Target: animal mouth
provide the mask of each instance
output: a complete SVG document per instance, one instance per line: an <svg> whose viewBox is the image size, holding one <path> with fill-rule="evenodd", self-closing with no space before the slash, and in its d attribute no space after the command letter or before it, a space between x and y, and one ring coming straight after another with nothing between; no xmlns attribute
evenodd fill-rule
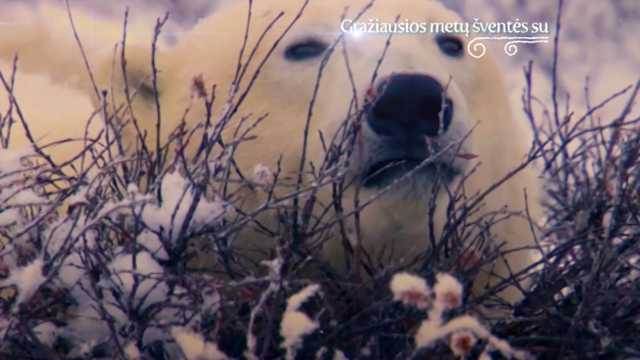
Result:
<svg viewBox="0 0 640 360"><path fill-rule="evenodd" d="M361 185L366 188L375 188L384 187L390 185L395 181L413 171L411 178L415 177L429 182L440 176L444 176L443 180L448 181L452 180L458 173L456 169L446 162L439 161L429 162L425 163L426 159L408 158L394 158L377 162L371 166L363 173Z"/></svg>
<svg viewBox="0 0 640 360"><path fill-rule="evenodd" d="M365 186L377 184L383 180L400 177L414 169L423 163L424 160L413 158L395 158L381 161L378 162L369 167L364 174L363 181Z"/></svg>

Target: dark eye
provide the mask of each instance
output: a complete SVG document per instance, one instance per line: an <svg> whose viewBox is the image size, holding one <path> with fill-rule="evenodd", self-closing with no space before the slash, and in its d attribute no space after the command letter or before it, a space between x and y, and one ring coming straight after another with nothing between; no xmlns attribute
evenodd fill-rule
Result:
<svg viewBox="0 0 640 360"><path fill-rule="evenodd" d="M286 59L293 61L299 61L316 57L322 54L327 49L327 45L317 40L306 40L306 41L297 43L289 46L286 50L284 55Z"/></svg>
<svg viewBox="0 0 640 360"><path fill-rule="evenodd" d="M463 46L462 41L455 37L447 35L437 36L436 41L437 43L443 53L449 56L455 57L459 57L463 55Z"/></svg>

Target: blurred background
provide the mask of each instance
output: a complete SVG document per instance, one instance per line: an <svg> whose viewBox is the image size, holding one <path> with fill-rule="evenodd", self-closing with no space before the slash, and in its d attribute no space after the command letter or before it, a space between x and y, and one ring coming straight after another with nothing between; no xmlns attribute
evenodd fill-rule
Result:
<svg viewBox="0 0 640 360"><path fill-rule="evenodd" d="M636 82L640 76L640 8L638 0L566 0L563 4L560 43L558 85L560 101L564 108L567 93L571 94L570 107L579 114L583 113L587 102L585 98L585 85L589 82L589 102L592 106L602 101L614 93ZM548 22L550 30L550 43L519 44L516 56L504 54L504 41L488 41L484 43L493 49L504 64L506 74L505 79L515 102L516 111L520 109L522 92L525 85L523 70L529 60L533 61L535 70L534 93L543 103L550 104L553 57L553 41L559 0L443 0L446 6L458 12L471 24L476 17L482 22L505 21ZM200 19L215 11L226 2L245 0L69 0L74 11L85 11L99 17L122 21L125 9L128 5L132 15L141 14L153 19L169 11L171 21L164 29L168 42L173 42ZM611 120L618 115L628 98L623 96L599 113L603 121ZM64 0L0 0L0 12L3 3L21 3L35 6L42 1L65 6ZM151 32L155 20L150 20L148 28Z"/></svg>

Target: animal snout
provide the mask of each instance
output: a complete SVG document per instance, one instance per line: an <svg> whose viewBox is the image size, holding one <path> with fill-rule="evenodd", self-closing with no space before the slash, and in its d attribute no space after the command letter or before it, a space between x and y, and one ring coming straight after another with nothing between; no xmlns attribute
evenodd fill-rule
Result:
<svg viewBox="0 0 640 360"><path fill-rule="evenodd" d="M377 97L374 101L367 115L367 120L371 129L379 135L394 137L401 135L413 136L418 135L434 137L447 131L451 122L453 114L453 100L444 97L444 89L438 80L430 76L422 74L396 74L380 81L376 87Z"/></svg>

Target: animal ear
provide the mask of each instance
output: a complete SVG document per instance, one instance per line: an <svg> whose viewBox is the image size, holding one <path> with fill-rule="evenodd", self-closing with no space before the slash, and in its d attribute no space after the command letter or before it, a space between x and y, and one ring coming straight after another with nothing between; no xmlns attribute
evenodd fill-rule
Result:
<svg viewBox="0 0 640 360"><path fill-rule="evenodd" d="M160 70L156 68L155 83L154 87L154 70L152 64L152 57L159 60L163 53L157 52L152 56L151 47L140 44L132 44L126 46L124 53L119 49L110 56L106 56L97 62L97 66L93 66L91 70L98 92L94 89L88 89L93 93L92 100L93 104L96 109L106 105L106 111L111 114L115 111L121 116L130 116L129 104L136 117L145 116L147 111L154 111L156 98L162 95L162 79Z"/></svg>

